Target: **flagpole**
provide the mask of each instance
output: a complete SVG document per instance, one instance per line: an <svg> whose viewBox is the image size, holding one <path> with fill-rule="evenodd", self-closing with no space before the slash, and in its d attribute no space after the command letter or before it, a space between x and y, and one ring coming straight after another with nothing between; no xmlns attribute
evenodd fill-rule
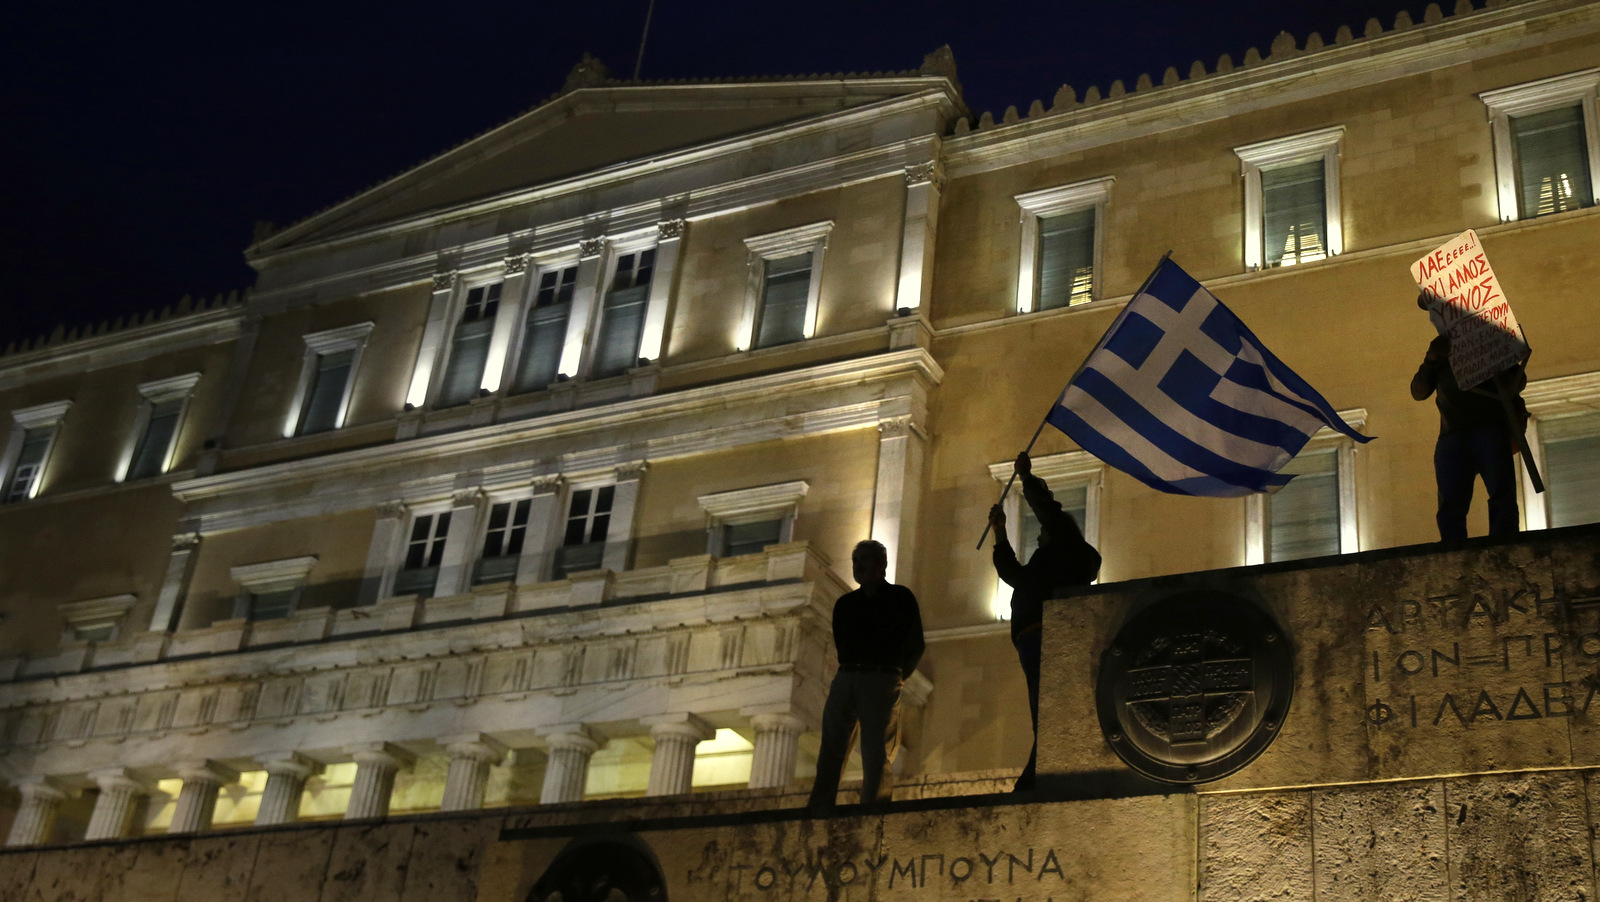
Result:
<svg viewBox="0 0 1600 902"><path fill-rule="evenodd" d="M1029 453L1039 437L1051 414L1060 403L1066 391L1082 372L1089 360L1104 344L1107 339L1126 316L1133 301L1146 290L1162 266L1170 257L1172 252L1169 248L1163 255L1139 288L1135 291L1101 339L1090 351L1052 404L1022 453ZM1017 477L1014 467L1012 473L1005 486L995 506L1002 505ZM975 549L981 550L990 530L990 526L987 522Z"/></svg>

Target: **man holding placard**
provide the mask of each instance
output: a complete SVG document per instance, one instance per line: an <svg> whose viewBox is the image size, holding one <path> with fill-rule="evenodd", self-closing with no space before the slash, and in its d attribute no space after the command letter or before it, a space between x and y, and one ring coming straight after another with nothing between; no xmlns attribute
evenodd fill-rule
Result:
<svg viewBox="0 0 1600 902"><path fill-rule="evenodd" d="M1467 538L1466 518L1476 478L1481 477L1487 491L1490 535L1513 534L1520 529L1513 453L1522 450L1536 488L1543 491L1522 436L1527 413L1518 395L1527 382L1523 369L1530 352L1474 230L1469 230L1412 265L1412 275L1422 289L1416 303L1429 313L1438 333L1410 385L1413 398L1420 401L1433 395L1440 414L1440 431L1434 454L1438 499L1437 524L1442 541Z"/></svg>

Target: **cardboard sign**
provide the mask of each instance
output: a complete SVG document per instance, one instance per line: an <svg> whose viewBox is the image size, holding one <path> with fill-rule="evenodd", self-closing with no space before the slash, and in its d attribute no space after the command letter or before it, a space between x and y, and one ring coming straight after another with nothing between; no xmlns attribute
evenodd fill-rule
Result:
<svg viewBox="0 0 1600 902"><path fill-rule="evenodd" d="M1417 285L1433 296L1429 307L1437 328L1450 339L1450 364L1458 385L1467 390L1525 359L1529 352L1522 333L1475 232L1470 229L1413 264L1410 270Z"/></svg>

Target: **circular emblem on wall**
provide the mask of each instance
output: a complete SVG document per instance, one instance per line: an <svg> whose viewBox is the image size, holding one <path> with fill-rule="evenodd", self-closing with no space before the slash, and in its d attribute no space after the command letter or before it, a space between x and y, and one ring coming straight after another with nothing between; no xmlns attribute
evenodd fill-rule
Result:
<svg viewBox="0 0 1600 902"><path fill-rule="evenodd" d="M1269 615L1242 597L1214 590L1190 590L1168 597L1143 610L1124 626L1102 657L1096 691L1098 713L1104 735L1117 754L1133 769L1163 782L1193 784L1219 779L1245 766L1265 749L1280 729L1289 708L1293 684L1292 645Z"/></svg>

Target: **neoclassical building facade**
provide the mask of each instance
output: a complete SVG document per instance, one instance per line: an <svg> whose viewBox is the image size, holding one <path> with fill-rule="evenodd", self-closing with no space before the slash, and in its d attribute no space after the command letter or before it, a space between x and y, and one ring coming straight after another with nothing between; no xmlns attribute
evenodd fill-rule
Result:
<svg viewBox="0 0 1600 902"><path fill-rule="evenodd" d="M810 778L831 665L830 606L851 584L848 552L864 537L888 546L891 576L920 597L930 650L908 685L901 777L989 787L1020 769L1032 737L1022 681L1008 642L1005 592L976 541L1018 451L1144 276L1168 249L1375 443L1319 435L1291 466L1301 477L1279 496L1224 500L1159 495L1046 431L1036 465L1103 554L1103 583L1432 542L1434 410L1406 390L1432 329L1414 305L1408 265L1465 229L1476 229L1536 350L1529 367L1530 443L1549 490L1522 497L1527 530L1600 521L1600 310L1589 297L1600 278L1600 2L1545 0L1457 8L1303 38L1281 34L1267 52L1203 62L994 115L968 110L948 50L903 73L662 83L620 81L586 60L551 100L389 181L257 241L245 252L259 278L249 293L25 344L0 356L0 574L0 823L14 846L312 820L736 789L780 791ZM1037 527L1011 497L1011 531L1025 548Z"/></svg>

